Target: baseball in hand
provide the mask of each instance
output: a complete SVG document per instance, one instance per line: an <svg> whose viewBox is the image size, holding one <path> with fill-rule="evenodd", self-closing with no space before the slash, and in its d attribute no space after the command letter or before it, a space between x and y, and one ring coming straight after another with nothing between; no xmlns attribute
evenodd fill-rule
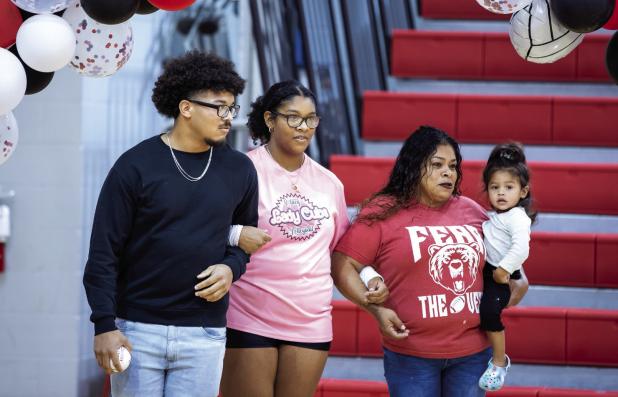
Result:
<svg viewBox="0 0 618 397"><path fill-rule="evenodd" d="M110 367L112 368L112 372L123 372L129 365L131 361L131 355L129 351L123 346L121 346L117 351L118 357L120 362L121 368L119 369L115 367L113 362L110 358Z"/></svg>

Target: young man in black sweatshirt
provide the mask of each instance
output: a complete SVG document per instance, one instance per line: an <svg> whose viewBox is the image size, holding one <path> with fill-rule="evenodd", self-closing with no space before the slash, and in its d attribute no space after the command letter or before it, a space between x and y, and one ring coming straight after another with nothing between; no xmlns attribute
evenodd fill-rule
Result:
<svg viewBox="0 0 618 397"><path fill-rule="evenodd" d="M131 351L132 361L126 372L112 374L112 395L117 396L163 396L186 395L212 397L217 395L225 347L225 330L229 288L244 272L249 258L240 248L227 246L230 224L257 226L257 172L248 157L230 148L225 142L232 120L239 113L234 99L244 90L245 81L235 72L233 63L213 55L193 51L167 63L153 90L152 98L158 112L175 120L170 131L145 140L123 154L112 167L100 193L95 215L84 282L95 330L94 349L98 364L108 373L119 367L117 351L122 345Z"/></svg>

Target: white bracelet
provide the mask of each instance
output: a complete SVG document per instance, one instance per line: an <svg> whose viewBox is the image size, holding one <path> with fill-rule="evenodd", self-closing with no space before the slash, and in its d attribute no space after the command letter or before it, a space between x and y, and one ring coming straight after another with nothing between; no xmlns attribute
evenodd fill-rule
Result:
<svg viewBox="0 0 618 397"><path fill-rule="evenodd" d="M233 246L238 246L240 235L242 231L243 226L241 225L231 225L230 230L228 238L228 245Z"/></svg>
<svg viewBox="0 0 618 397"><path fill-rule="evenodd" d="M373 267L369 266L365 266L361 271L359 274L360 277L367 289L368 288L369 288L368 284L371 279L378 277L384 282L383 278Z"/></svg>

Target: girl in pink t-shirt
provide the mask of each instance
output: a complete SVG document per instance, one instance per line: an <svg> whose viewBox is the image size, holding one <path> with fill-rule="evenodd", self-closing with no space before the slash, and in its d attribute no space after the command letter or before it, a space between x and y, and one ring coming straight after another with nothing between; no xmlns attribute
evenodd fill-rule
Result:
<svg viewBox="0 0 618 397"><path fill-rule="evenodd" d="M259 190L259 214L258 229L246 228L248 236L240 236L238 245L251 251L270 239L264 246L252 255L245 274L231 286L228 314L227 346L221 389L225 397L254 395L289 396L313 396L323 370L332 338L331 304L333 283L331 276L331 253L348 226L347 210L342 185L335 175L304 154L321 119L317 116L315 96L308 89L294 81L285 81L274 85L253 103L248 122L252 138L264 144L247 154L257 169ZM233 227L230 238L236 241L238 227ZM259 229L264 230L268 236L259 233ZM385 288L373 294L382 294Z"/></svg>

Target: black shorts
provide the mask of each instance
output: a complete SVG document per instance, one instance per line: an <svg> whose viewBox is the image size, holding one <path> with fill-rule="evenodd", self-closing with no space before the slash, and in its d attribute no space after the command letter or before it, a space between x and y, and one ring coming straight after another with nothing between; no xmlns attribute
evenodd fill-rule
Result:
<svg viewBox="0 0 618 397"><path fill-rule="evenodd" d="M283 345L287 345L305 348L314 350L327 351L330 349L331 342L311 343L287 341L258 335L233 329L227 327L227 333L226 348L269 348L271 347L278 348Z"/></svg>
<svg viewBox="0 0 618 397"><path fill-rule="evenodd" d="M503 310L507 305L510 299L511 293L509 284L502 284L496 283L493 277L493 271L497 268L486 261L483 272L483 282L484 284L483 293L480 304L480 328L483 330L496 332L504 330L504 326L501 320L501 314ZM512 279L518 279L522 277L519 270L510 275Z"/></svg>

